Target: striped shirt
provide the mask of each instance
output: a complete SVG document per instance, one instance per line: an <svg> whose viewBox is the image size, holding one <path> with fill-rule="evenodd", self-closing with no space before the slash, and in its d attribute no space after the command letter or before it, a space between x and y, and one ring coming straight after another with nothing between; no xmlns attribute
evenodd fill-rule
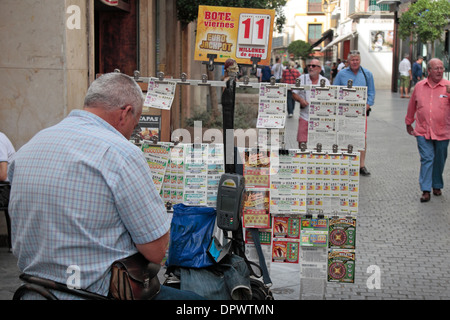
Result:
<svg viewBox="0 0 450 320"><path fill-rule="evenodd" d="M167 233L170 227L170 221L162 201L153 184L150 170L141 151L104 120L89 112L81 110L73 110L68 117L54 127L43 130L17 152L9 168L9 175L12 185L9 211L12 222L13 253L18 257L18 268L23 272L67 284L74 270L79 270L80 287L103 295L108 293L110 277L110 264L115 261L138 252L134 244L151 243Z"/></svg>

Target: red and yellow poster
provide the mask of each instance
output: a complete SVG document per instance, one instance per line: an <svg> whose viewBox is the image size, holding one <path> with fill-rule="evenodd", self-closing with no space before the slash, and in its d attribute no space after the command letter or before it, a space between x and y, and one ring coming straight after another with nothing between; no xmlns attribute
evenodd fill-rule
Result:
<svg viewBox="0 0 450 320"><path fill-rule="evenodd" d="M208 54L216 54L215 62L223 63L230 58L235 59L238 64L252 64L252 57L260 58L259 65L270 65L273 29L275 14L275 10L255 9L238 8L230 7L199 6L198 22L195 52L195 60L202 61L209 61Z"/></svg>

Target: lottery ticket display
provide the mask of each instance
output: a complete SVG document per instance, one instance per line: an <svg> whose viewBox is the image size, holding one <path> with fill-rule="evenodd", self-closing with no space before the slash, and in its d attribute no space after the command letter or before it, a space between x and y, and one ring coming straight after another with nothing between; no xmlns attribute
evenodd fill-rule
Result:
<svg viewBox="0 0 450 320"><path fill-rule="evenodd" d="M277 85L273 86L268 83L261 83L260 88L259 107L258 112L257 128L278 129L285 129L287 103L287 85L278 83Z"/></svg>
<svg viewBox="0 0 450 320"><path fill-rule="evenodd" d="M155 78L151 78L149 81L148 89L144 103L144 112L148 111L148 107L165 110L170 110L172 105L175 94L176 88L176 82L172 81L160 81Z"/></svg>
<svg viewBox="0 0 450 320"><path fill-rule="evenodd" d="M332 86L324 88L317 86L311 86L304 89L309 91L310 100L309 115L308 138L308 145L316 146L318 142L322 144L323 149L331 150L334 144L345 147L351 144L355 150L365 150L366 116L367 87L357 87L349 88L342 86Z"/></svg>
<svg viewBox="0 0 450 320"><path fill-rule="evenodd" d="M142 148L153 176L153 180L161 195L164 202L173 204L183 203L187 205L206 206L215 207L217 202L217 194L218 186L221 176L225 173L224 158L224 148L223 144L181 144L177 145L165 143L152 144L154 143L144 141Z"/></svg>

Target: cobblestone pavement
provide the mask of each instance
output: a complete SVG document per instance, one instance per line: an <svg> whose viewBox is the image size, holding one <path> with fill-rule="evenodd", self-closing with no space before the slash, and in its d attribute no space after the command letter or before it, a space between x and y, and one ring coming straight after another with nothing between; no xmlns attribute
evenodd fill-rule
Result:
<svg viewBox="0 0 450 320"><path fill-rule="evenodd" d="M368 147L366 165L372 175L368 177L361 177L360 186L360 204L357 218L356 271L354 284L326 283L324 299L328 300L343 299L349 300L372 299L394 300L401 299L415 300L432 299L450 299L450 276L448 269L450 265L449 240L450 218L450 188L444 188L442 197L432 197L429 203L420 203L419 199L421 194L418 183L419 157L415 139L406 133L404 122L408 100L399 98L398 94L386 90L382 91L378 90L375 105L368 121ZM299 300L299 272L297 266L278 264L271 264L274 297L278 300ZM19 284L16 260L12 254L8 254L6 248L0 248L0 299L10 299ZM296 148L296 135L298 119L298 109L295 117L287 121L287 148ZM366 282L373 273L368 273L368 268L373 265L379 267L381 274L380 289L369 289ZM450 185L450 172L448 167L445 172L445 185Z"/></svg>
<svg viewBox="0 0 450 320"><path fill-rule="evenodd" d="M327 283L324 299L450 299L450 276L447 269L450 265L449 241L450 217L450 188L444 188L442 197L432 197L429 203L419 203L421 193L418 182L420 162L415 138L407 134L404 122L408 100L399 98L398 94L385 90L376 92L376 102L368 121L367 154L366 165L371 173L371 177L360 177L360 204L357 219L356 262L355 284ZM274 283L273 290L277 299L299 299L299 280L294 283L296 268L277 265L273 272L278 271L279 275L274 275ZM378 266L381 272L381 289L368 289L367 281L372 274L367 272L368 267L373 265ZM287 143L289 148L296 148L295 134L297 125L297 118L288 119L287 132L291 132ZM447 166L444 175L444 186L450 185L450 172Z"/></svg>

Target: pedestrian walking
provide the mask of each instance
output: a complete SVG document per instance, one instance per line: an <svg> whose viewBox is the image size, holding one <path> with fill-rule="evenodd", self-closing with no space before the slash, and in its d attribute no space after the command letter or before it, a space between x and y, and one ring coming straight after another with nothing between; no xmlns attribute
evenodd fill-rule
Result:
<svg viewBox="0 0 450 320"><path fill-rule="evenodd" d="M301 143L307 143L308 134L309 114L310 94L310 90L294 90L292 94L294 99L300 103L300 113L297 136L297 140L301 149ZM325 85L330 85L329 80L324 77L320 75L321 69L320 61L317 59L311 59L307 65L308 72L300 76L301 85L319 85L321 80L325 80Z"/></svg>
<svg viewBox="0 0 450 320"><path fill-rule="evenodd" d="M410 82L412 79L411 64L409 60L409 55L407 52L404 56L403 60L401 61L399 65L400 81L400 90L401 98L409 98L409 92Z"/></svg>
<svg viewBox="0 0 450 320"><path fill-rule="evenodd" d="M416 137L421 164L419 178L419 182L422 193L420 200L422 202L429 202L431 190L435 196L441 196L444 185L442 176L447 157L447 153L450 136L450 81L443 79L444 68L443 63L440 59L435 58L430 60L427 64L428 78L417 84L412 94L405 119L406 129L409 134ZM411 126L415 121L415 127Z"/></svg>
<svg viewBox="0 0 450 320"><path fill-rule="evenodd" d="M368 69L361 67L361 59L359 51L353 50L348 54L349 67L343 69L339 71L332 85L338 85L345 86L348 84L348 80L352 80L354 86L367 86L367 95L366 112L367 116L369 116L371 109L374 104L375 100L375 88L373 74ZM368 170L365 165L366 154L367 150L367 140L366 138L365 146L364 150L360 150L360 174L363 176L370 176L370 172ZM367 131L367 118L366 120L366 133Z"/></svg>
<svg viewBox="0 0 450 320"><path fill-rule="evenodd" d="M275 78L276 82L278 83L281 81L282 75L284 68L280 61L280 58L278 57L276 57L276 62L272 67L272 74Z"/></svg>
<svg viewBox="0 0 450 320"><path fill-rule="evenodd" d="M418 56L416 61L413 64L412 69L412 73L413 85L414 87L417 83L418 82L422 80L423 76L423 72L422 68L423 58L422 56Z"/></svg>
<svg viewBox="0 0 450 320"><path fill-rule="evenodd" d="M291 84L295 84L296 83L296 79L300 77L300 73L299 72L295 67L295 62L291 61L290 60L288 67L283 71L281 83ZM293 99L292 92L291 90L288 90L287 97L287 101L288 117L292 119L295 107L295 100Z"/></svg>

